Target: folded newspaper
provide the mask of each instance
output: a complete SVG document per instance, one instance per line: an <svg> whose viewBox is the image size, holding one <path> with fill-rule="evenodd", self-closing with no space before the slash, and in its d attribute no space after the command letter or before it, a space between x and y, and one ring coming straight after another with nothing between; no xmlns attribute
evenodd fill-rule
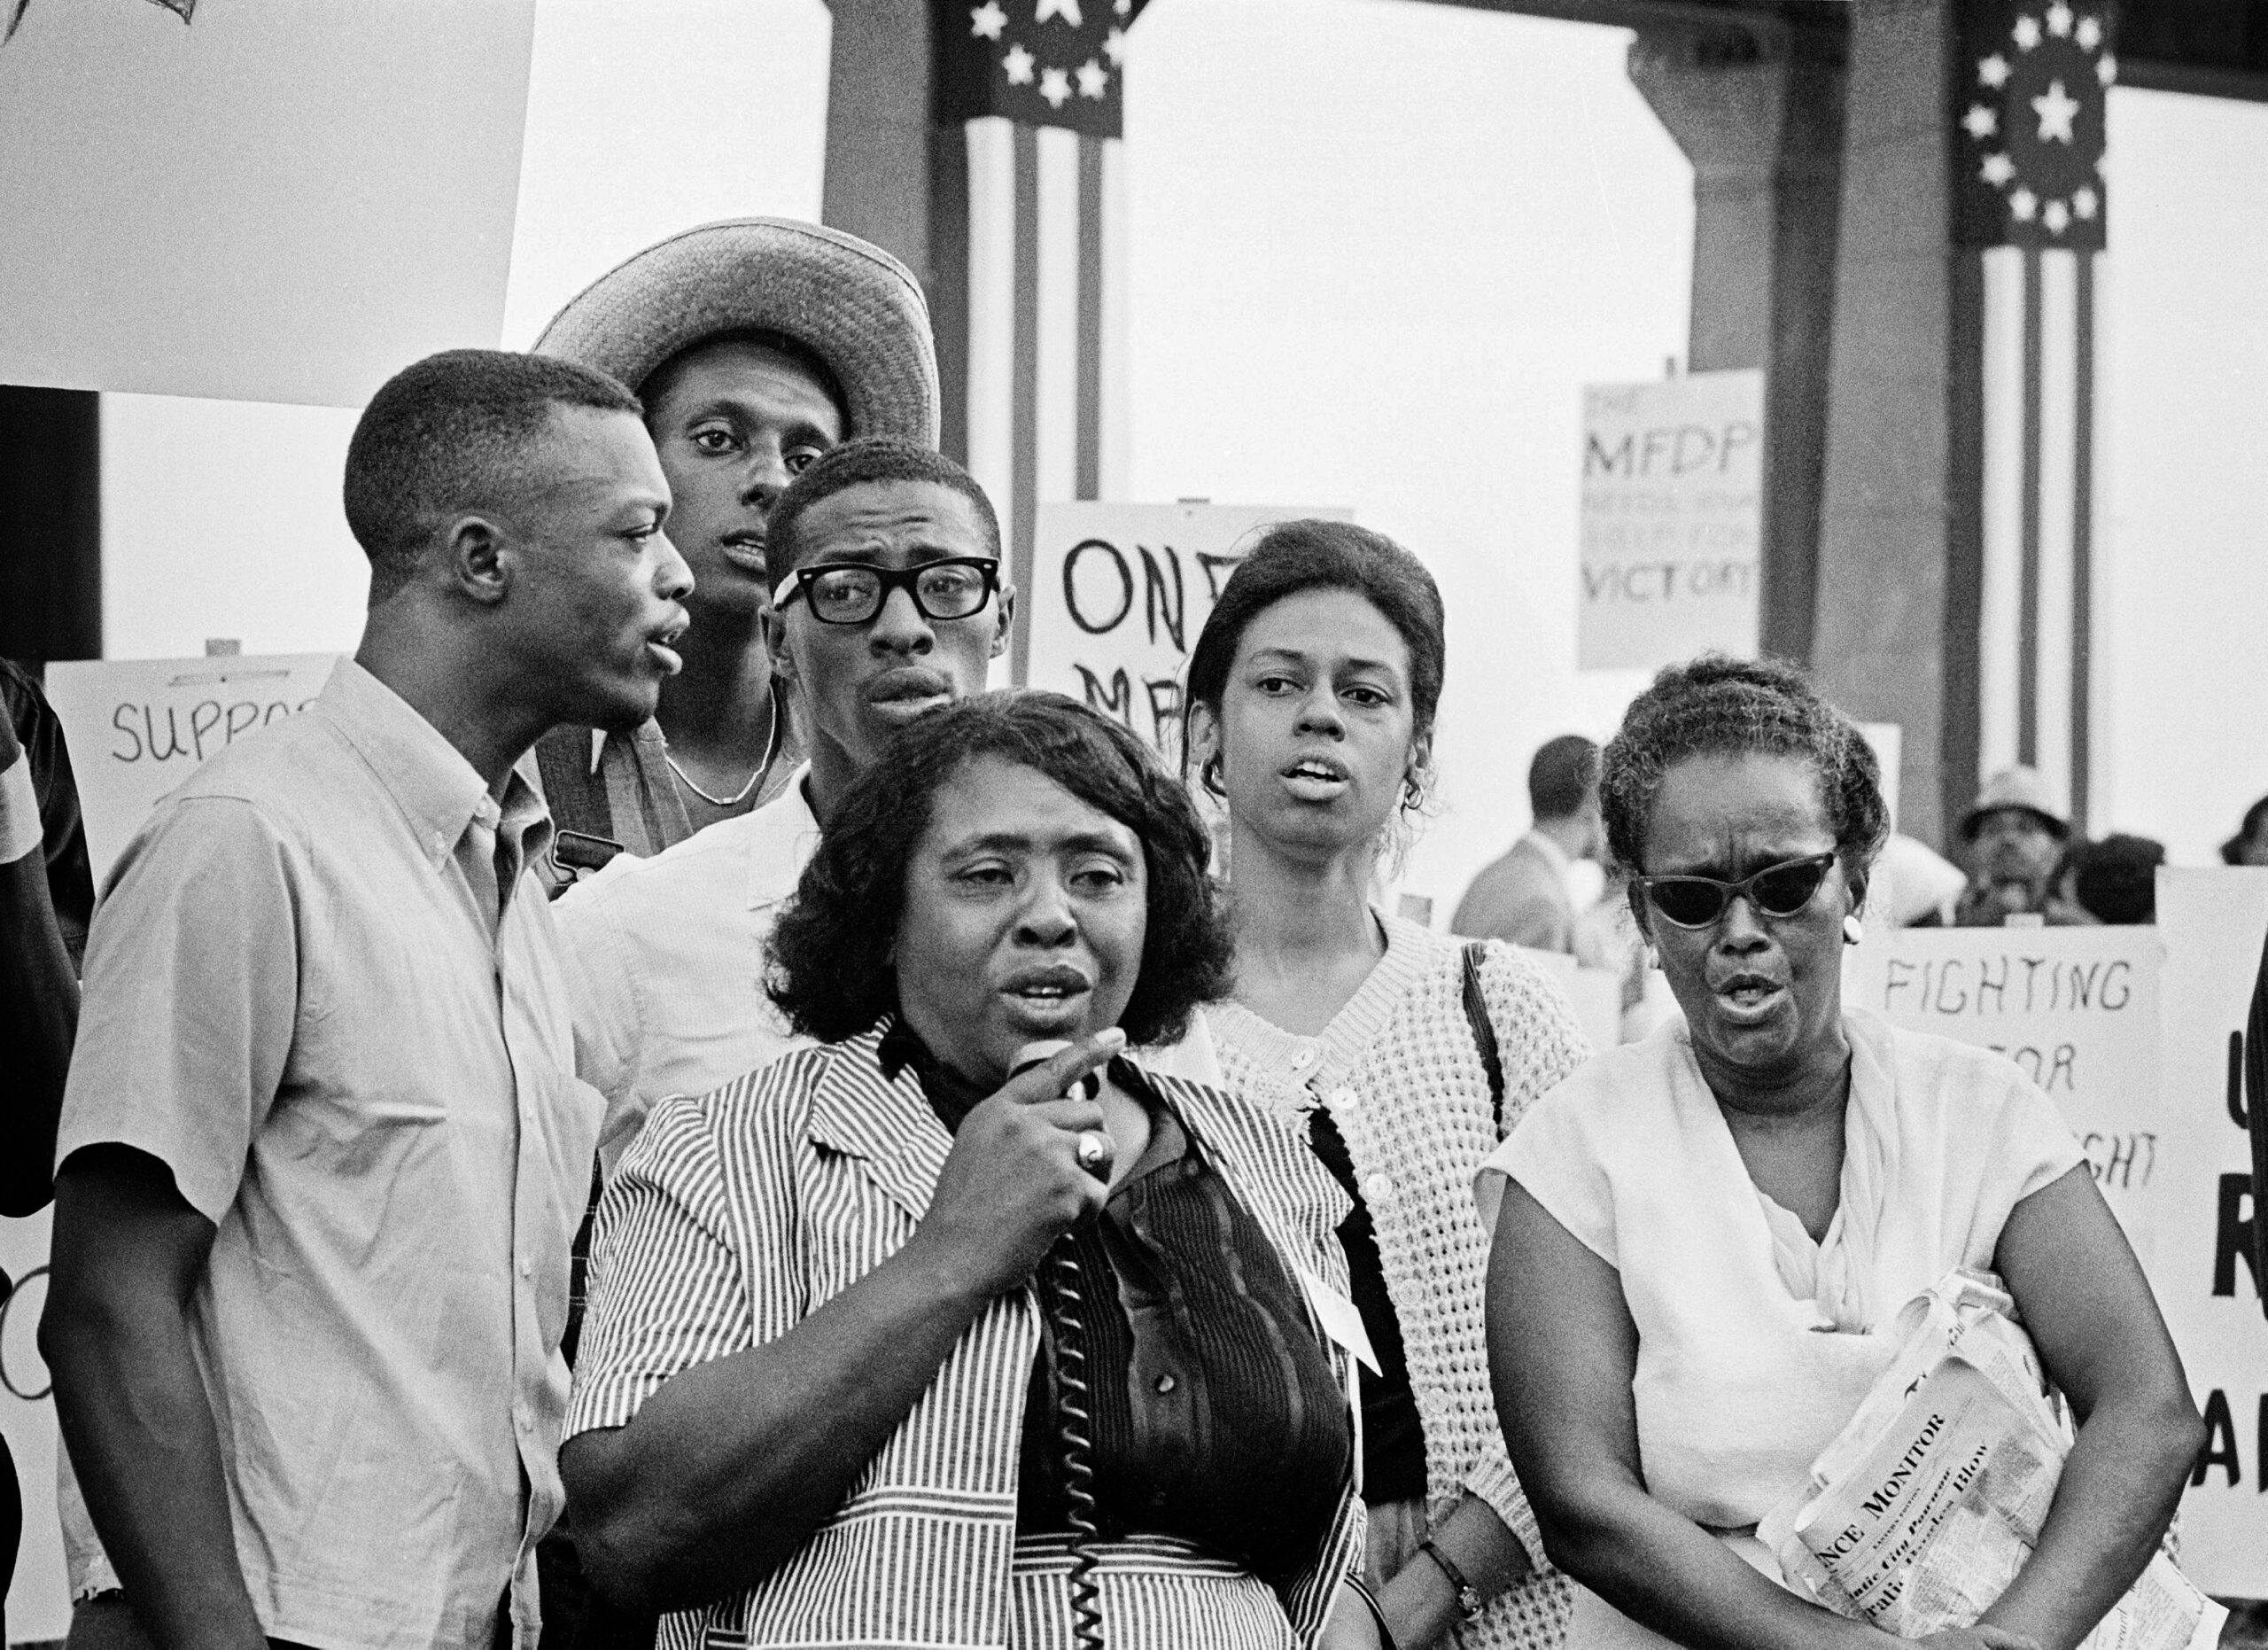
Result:
<svg viewBox="0 0 2268 1650"><path fill-rule="evenodd" d="M2072 1439L2071 1427L1997 1277L1957 1271L1903 1308L1891 1331L1900 1349L1852 1420L1814 1463L1806 1485L1762 1520L1757 1533L1793 1586L1838 1613L1907 1638L1973 1623L2008 1586L2037 1543ZM2200 1593L2163 1551L2083 1644L2082 1650L2214 1650L2227 1611Z"/></svg>

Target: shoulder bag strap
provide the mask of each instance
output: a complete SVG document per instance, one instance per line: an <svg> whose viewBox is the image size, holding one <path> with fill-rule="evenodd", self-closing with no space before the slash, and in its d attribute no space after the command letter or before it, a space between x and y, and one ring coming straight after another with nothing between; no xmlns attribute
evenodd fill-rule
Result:
<svg viewBox="0 0 2268 1650"><path fill-rule="evenodd" d="M1489 1086L1493 1118L1499 1137L1503 1132L1503 1114L1505 1084L1495 1032L1489 1016L1482 988L1480 968L1485 951L1484 942L1474 939L1463 947L1462 987L1463 1006Z"/></svg>

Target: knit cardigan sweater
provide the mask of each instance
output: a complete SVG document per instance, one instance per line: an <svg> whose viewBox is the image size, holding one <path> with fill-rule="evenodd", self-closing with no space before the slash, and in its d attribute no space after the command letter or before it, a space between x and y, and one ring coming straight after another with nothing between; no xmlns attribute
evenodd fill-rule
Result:
<svg viewBox="0 0 2268 1650"><path fill-rule="evenodd" d="M1344 1140L1375 1229L1386 1283L1404 1337L1408 1368L1425 1438L1428 1520L1440 1519L1467 1491L1486 1501L1525 1546L1537 1573L1493 1602L1476 1623L1457 1630L1454 1641L1467 1650L1552 1650L1563 1641L1573 1602L1569 1583L1546 1561L1534 1516L1511 1465L1493 1405L1482 1309L1488 1243L1472 1193L1475 1171L1500 1141L1485 1073L1462 1000L1463 943L1380 913L1387 951L1369 977L1318 1037L1293 1036L1232 1001L1206 1009L1229 1088L1278 1111L1302 1128L1313 1106L1325 1105ZM1504 1076L1503 1128L1508 1133L1528 1106L1589 1056L1589 1047L1567 1001L1536 964L1500 942L1488 941L1480 973Z"/></svg>

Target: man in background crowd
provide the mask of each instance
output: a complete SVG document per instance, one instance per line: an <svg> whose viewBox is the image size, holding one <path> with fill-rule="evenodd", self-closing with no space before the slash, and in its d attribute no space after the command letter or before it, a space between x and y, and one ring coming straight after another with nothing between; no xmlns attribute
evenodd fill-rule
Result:
<svg viewBox="0 0 2268 1650"><path fill-rule="evenodd" d="M2225 863L2233 866L2268 866L2268 796L2264 796L2249 807L2242 816L2239 831L2221 845L2220 853Z"/></svg>
<svg viewBox="0 0 2268 1650"><path fill-rule="evenodd" d="M92 904L92 890L77 794L59 724L34 679L10 662L0 658L0 1216L28 1217L50 1202L54 1146L78 1007L76 963ZM0 1644L9 1643L4 1610L21 1529L21 1491L5 1438L0 1438ZM0 1270L0 1302L11 1293L13 1280Z"/></svg>
<svg viewBox="0 0 2268 1650"><path fill-rule="evenodd" d="M788 696L778 690L761 618L769 587L765 518L783 488L820 455L850 437L883 434L936 444L940 400L926 302L910 273L882 250L833 229L777 219L745 219L698 227L649 248L600 278L559 311L534 350L602 371L637 390L672 497L669 533L695 575L681 672L665 683L653 719L628 734L572 724L553 731L538 747L562 867L594 868L617 850L649 857L724 819L747 815L781 795L804 757Z"/></svg>
<svg viewBox="0 0 2268 1650"><path fill-rule="evenodd" d="M1598 747L1580 735L1565 735L1545 743L1533 757L1527 782L1534 822L1507 852L1477 875L1457 907L1450 926L1454 933L1472 938L1493 938L1542 950L1569 953L1575 949L1576 917L1567 876L1573 860L1596 858L1604 844L1597 791Z"/></svg>
<svg viewBox="0 0 2268 1650"><path fill-rule="evenodd" d="M1959 834L1968 851L1969 882L1955 907L1953 926L2002 926L2010 917L2034 917L2051 925L2085 924L2091 919L2057 894L2053 883L2070 829L2066 809L2039 771L2019 765L1992 776L1959 822Z"/></svg>
<svg viewBox="0 0 2268 1650"><path fill-rule="evenodd" d="M558 361L463 350L419 362L384 385L361 416L346 457L345 513L373 569L362 641L303 712L226 748L160 803L121 857L89 938L82 1023L60 1129L51 1296L41 1331L66 1442L133 1620L159 1645L533 1645L538 1625L530 1553L563 1502L555 1463L570 1238L584 1210L600 1104L575 1078L549 904L530 871L550 831L524 758L541 733L567 720L626 730L649 717L683 627L687 571L662 530L670 495L634 398L609 377Z"/></svg>
<svg viewBox="0 0 2268 1650"><path fill-rule="evenodd" d="M59 722L34 678L7 660L0 659L0 1214L24 1217L45 1206L50 1195L53 1148L78 1007L77 969L93 907L93 888L78 796Z"/></svg>
<svg viewBox="0 0 2268 1650"><path fill-rule="evenodd" d="M579 1070L609 1100L610 1125L601 1153L611 1164L654 1101L675 1094L702 1094L775 1058L793 1045L785 1023L762 992L765 942L779 907L793 891L831 806L897 728L959 697L985 690L990 661L1006 649L1015 596L1003 578L998 519L982 488L954 462L915 442L875 438L837 448L799 475L773 508L768 533L776 581L769 622L774 654L810 729L811 756L777 801L645 860L621 860L563 895L555 907L568 954Z"/></svg>

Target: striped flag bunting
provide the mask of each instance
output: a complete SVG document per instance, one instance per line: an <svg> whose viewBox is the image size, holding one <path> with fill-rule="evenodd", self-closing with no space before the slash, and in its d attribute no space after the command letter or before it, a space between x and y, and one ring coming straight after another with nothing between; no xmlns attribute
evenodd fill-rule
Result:
<svg viewBox="0 0 2268 1650"><path fill-rule="evenodd" d="M2108 91L2116 76L2106 5L2055 0L1973 0L1964 6L1953 87L1953 230L1962 283L1975 297L1976 476L1975 753L1977 779L2020 762L2067 786L2077 829L2085 829L2101 720L2095 702L2098 486L2096 463L2096 315L2109 209L2102 174Z"/></svg>
<svg viewBox="0 0 2268 1650"><path fill-rule="evenodd" d="M1029 587L1038 503L1115 496L1122 491L1126 455L1122 61L1126 33L1147 0L937 0L939 154L932 232L936 278L931 295L946 393L944 449L968 467L999 508L1016 584ZM1021 631L1011 666L1018 681L1027 672Z"/></svg>

